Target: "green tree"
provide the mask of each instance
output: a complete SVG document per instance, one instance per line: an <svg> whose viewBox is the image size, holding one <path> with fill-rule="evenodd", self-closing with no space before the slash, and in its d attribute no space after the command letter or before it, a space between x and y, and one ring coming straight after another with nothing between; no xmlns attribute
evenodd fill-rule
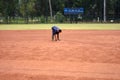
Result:
<svg viewBox="0 0 120 80"><path fill-rule="evenodd" d="M115 18L117 22L120 22L120 0L116 0L115 5Z"/></svg>
<svg viewBox="0 0 120 80"><path fill-rule="evenodd" d="M58 23L63 23L64 21L64 16L61 14L63 13L57 12L55 17L55 21Z"/></svg>
<svg viewBox="0 0 120 80"><path fill-rule="evenodd" d="M0 0L0 16L4 18L4 22L7 23L11 23L14 18L17 17L24 18L24 22L28 24L30 17L31 19L38 18L39 21L41 16L42 16L45 18L46 23L47 21L49 16L50 18L50 8L49 3L51 2L52 13L52 17L53 17L58 13L56 12L60 12L63 16L64 14L63 9L66 7L71 8L75 8L82 7L84 8L84 12L82 16L83 16L83 21L93 21L93 20L98 18L98 16L101 21L103 20L103 0ZM108 2L106 3L107 9L106 7L107 13L107 19L112 18L110 17L117 19L119 22L120 16L119 17L120 13L120 0L105 0Z"/></svg>
<svg viewBox="0 0 120 80"><path fill-rule="evenodd" d="M2 16L4 16L5 19L4 20L5 23L10 23L11 22L11 18L14 17L16 12L15 13L16 7L16 2L18 1L14 0L1 0L0 3L0 12ZM10 5L10 3L11 3L11 4Z"/></svg>
<svg viewBox="0 0 120 80"><path fill-rule="evenodd" d="M48 1L49 0L36 0L35 5L35 10L36 12L35 13L37 17L44 16L46 18L46 22L47 22L47 18L49 14L48 4L49 6Z"/></svg>

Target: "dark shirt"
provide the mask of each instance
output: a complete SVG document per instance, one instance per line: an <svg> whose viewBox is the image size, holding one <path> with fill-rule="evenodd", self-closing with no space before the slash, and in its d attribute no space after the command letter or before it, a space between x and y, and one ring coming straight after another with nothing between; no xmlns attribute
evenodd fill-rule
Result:
<svg viewBox="0 0 120 80"><path fill-rule="evenodd" d="M52 29L52 33L54 34L58 34L60 29L56 26L53 26Z"/></svg>

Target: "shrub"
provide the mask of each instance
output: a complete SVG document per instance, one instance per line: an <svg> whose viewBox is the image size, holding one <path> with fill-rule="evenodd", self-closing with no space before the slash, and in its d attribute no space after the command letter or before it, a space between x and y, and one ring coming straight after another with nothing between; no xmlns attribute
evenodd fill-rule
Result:
<svg viewBox="0 0 120 80"><path fill-rule="evenodd" d="M64 16L61 14L63 13L57 12L55 17L55 21L59 23L65 22L64 21Z"/></svg>

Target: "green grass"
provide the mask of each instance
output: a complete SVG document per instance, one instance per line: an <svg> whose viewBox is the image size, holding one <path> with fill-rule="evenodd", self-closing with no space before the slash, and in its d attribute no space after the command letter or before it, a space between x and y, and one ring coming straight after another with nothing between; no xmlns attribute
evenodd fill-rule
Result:
<svg viewBox="0 0 120 80"><path fill-rule="evenodd" d="M62 29L67 29L82 30L120 30L120 24L0 24L0 30L36 30L47 29L51 29L51 27L55 25L61 28Z"/></svg>

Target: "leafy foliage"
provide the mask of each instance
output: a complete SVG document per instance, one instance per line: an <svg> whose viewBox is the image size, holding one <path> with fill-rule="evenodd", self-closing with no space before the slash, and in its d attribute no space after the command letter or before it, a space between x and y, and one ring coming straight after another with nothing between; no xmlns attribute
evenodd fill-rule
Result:
<svg viewBox="0 0 120 80"><path fill-rule="evenodd" d="M12 19L17 19L14 17L23 18L25 23L29 23L29 19L34 19L34 17L44 17L45 22L49 21L48 19L50 15L49 1L47 0L0 0L0 16L4 21L4 23L11 23L12 21ZM64 14L63 9L66 7L70 8L83 7L85 11L84 10L83 19L85 21L91 21L98 18L98 16L101 21L103 20L103 0L51 0L52 8L53 17L56 16L56 19L54 19L58 22L64 22L63 17L67 17ZM107 11L107 19L112 18L119 20L120 18L120 0L105 0L107 1L106 5L107 3L106 13Z"/></svg>

